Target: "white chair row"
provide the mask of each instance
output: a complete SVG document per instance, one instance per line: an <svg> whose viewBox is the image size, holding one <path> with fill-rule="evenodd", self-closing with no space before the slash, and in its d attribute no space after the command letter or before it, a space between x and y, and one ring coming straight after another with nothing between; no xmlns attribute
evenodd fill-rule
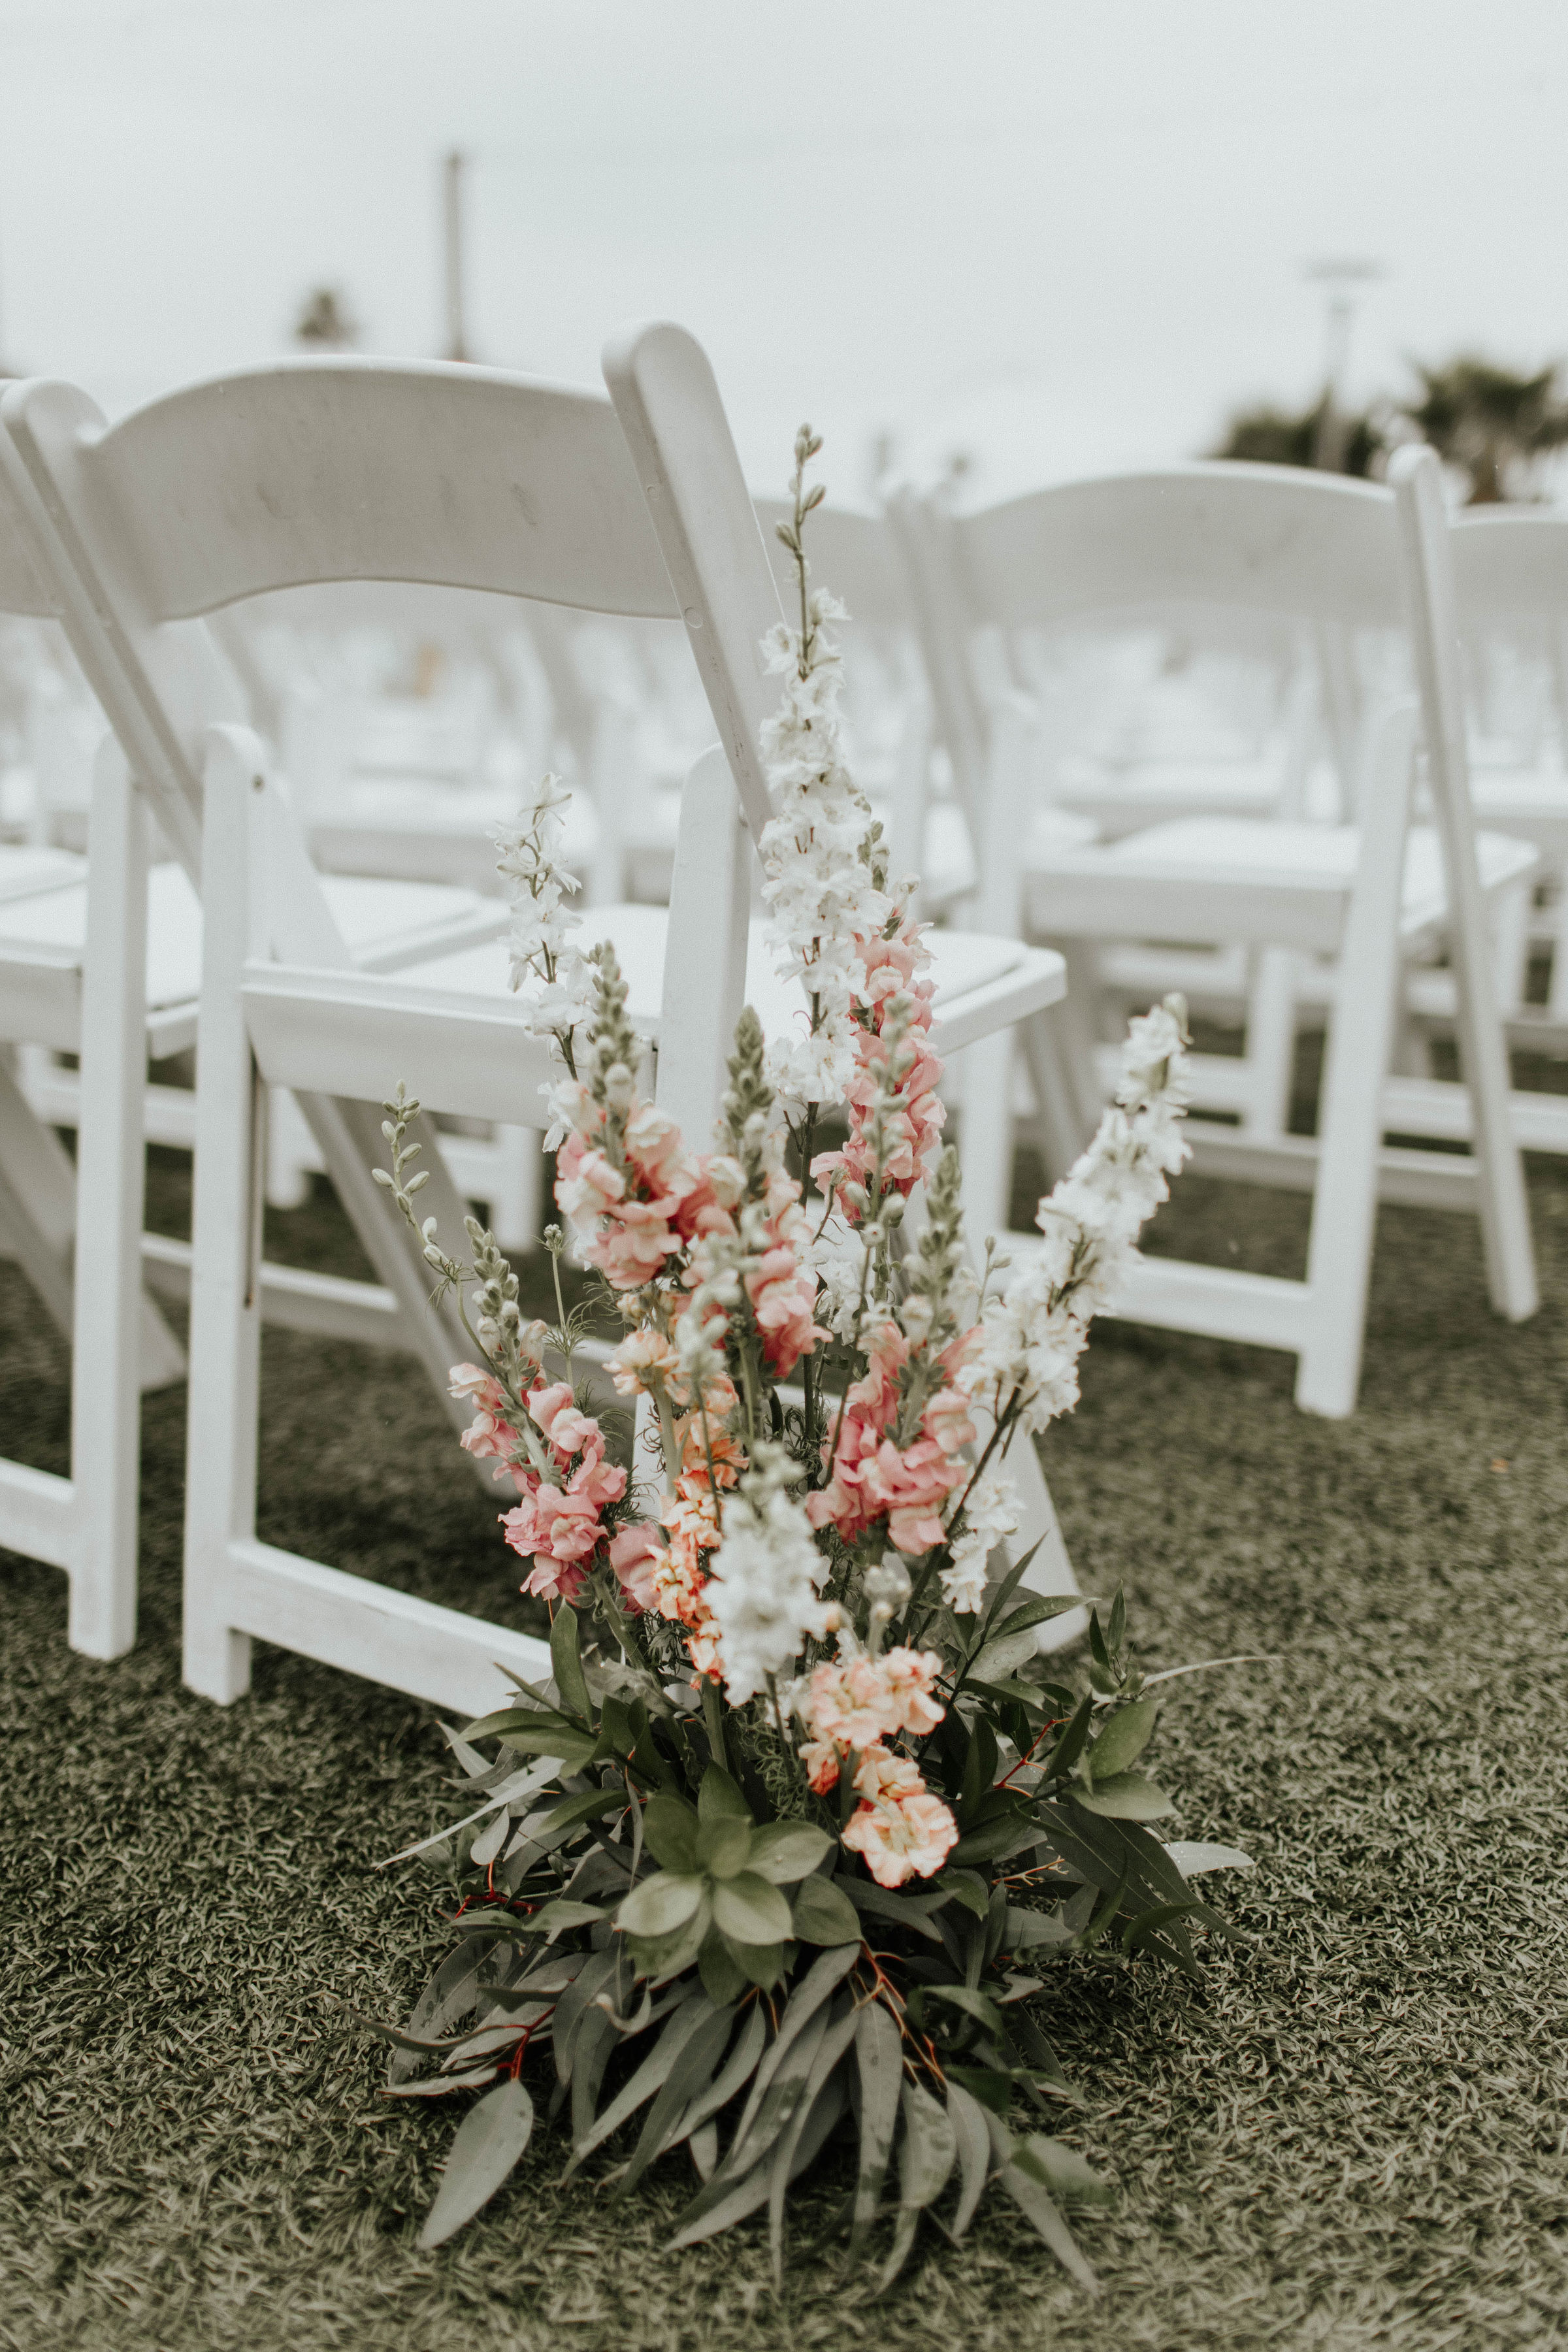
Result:
<svg viewBox="0 0 1568 2352"><path fill-rule="evenodd" d="M773 698L758 649L780 606L707 362L679 330L653 329L622 345L609 365L616 403L476 369L325 360L254 372L177 393L110 427L68 386L24 383L0 402L0 455L15 533L104 707L122 754L100 771L89 866L94 912L71 967L80 996L82 1213L73 1313L75 1441L70 1483L0 1464L0 1539L71 1572L73 1641L111 1656L132 1634L142 1088L147 1054L143 801L203 892L186 1542L186 1675L224 1700L245 1687L249 1639L258 1635L457 1707L489 1704L499 1659L535 1670L540 1653L521 1635L422 1603L255 1541L256 1362L268 1286L257 1244L264 1089L286 1087L306 1109L331 1176L435 1384L463 1344L425 1308L425 1274L368 1171L380 1151L378 1100L404 1076L439 1111L521 1120L543 1073L506 987L502 947L374 971L349 956L258 739L183 694L199 618L250 596L315 582L374 577L686 623L722 749L699 762L686 793L672 918L642 907L604 908L596 919L637 975L635 1010L656 1036L658 1093L698 1135L710 1123L746 973L752 837L770 814L757 735ZM950 1052L1045 1010L1065 984L1059 957L1011 941L947 935L939 960L943 1043ZM1072 1586L1033 1456L1035 1569L1050 1590ZM463 1203L438 1160L426 1200L454 1234ZM104 1449L105 1392L114 1397L111 1463Z"/></svg>

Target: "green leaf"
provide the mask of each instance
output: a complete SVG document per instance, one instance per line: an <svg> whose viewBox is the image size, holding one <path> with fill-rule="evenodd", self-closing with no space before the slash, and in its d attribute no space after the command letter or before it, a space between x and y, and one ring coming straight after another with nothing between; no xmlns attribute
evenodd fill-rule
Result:
<svg viewBox="0 0 1568 2352"><path fill-rule="evenodd" d="M901 2160L900 2202L921 2210L935 2201L944 2189L957 2158L957 2135L949 2116L928 2091L919 2084L906 2080L902 2085L901 2101L905 2129Z"/></svg>
<svg viewBox="0 0 1568 2352"><path fill-rule="evenodd" d="M527 1934L548 1933L556 1930L593 1925L609 1915L605 1909L563 1896L546 1903L540 1911L516 1924L520 1931Z"/></svg>
<svg viewBox="0 0 1568 2352"><path fill-rule="evenodd" d="M1013 2163L1058 2197L1073 2196L1097 2204L1109 2204L1114 2200L1114 2189L1096 2173L1078 2152L1056 2139L1036 2133L1014 2150Z"/></svg>
<svg viewBox="0 0 1568 2352"><path fill-rule="evenodd" d="M846 2003L840 2015L831 2018L807 2075L804 2094L788 2126L780 2134L768 2165L770 2243L775 2291L783 2291L783 2231L784 2198L793 2174L795 2155L829 2077L836 2074L853 2041L857 2028L857 2015L852 2003Z"/></svg>
<svg viewBox="0 0 1568 2352"><path fill-rule="evenodd" d="M1005 2117L1010 2109L1014 2094L1014 2084L1010 2076L995 2068L953 2064L944 2063L943 2071L950 2086L955 2083L967 2092L977 2105L988 2112Z"/></svg>
<svg viewBox="0 0 1568 2352"><path fill-rule="evenodd" d="M525 1707L509 1707L493 1712L467 1725L462 1735L466 1742L490 1736L510 1739L529 1730L553 1727L561 1731L570 1728L566 1719L557 1709L544 1706L530 1706Z"/></svg>
<svg viewBox="0 0 1568 2352"><path fill-rule="evenodd" d="M657 1937L670 1935L689 1922L702 1900L703 1884L700 1876L665 1870L644 1880L622 1900L615 1923L625 1931L639 1937Z"/></svg>
<svg viewBox="0 0 1568 2352"><path fill-rule="evenodd" d="M955 2241L963 2237L978 2206L990 2170L990 2141L984 2111L971 2092L949 2072L946 2083L947 2105L960 2171L959 2203L951 2226L951 2234Z"/></svg>
<svg viewBox="0 0 1568 2352"><path fill-rule="evenodd" d="M1122 1773L1136 1761L1152 1735L1159 1708L1159 1702L1146 1698L1114 1709L1088 1753L1089 1764L1096 1785L1104 1778Z"/></svg>
<svg viewBox="0 0 1568 2352"><path fill-rule="evenodd" d="M731 1814L718 1814L700 1822L696 1842L699 1867L718 1881L732 1880L748 1866L752 1833L749 1821Z"/></svg>
<svg viewBox="0 0 1568 2352"><path fill-rule="evenodd" d="M774 2073L783 2063L796 2037L802 2033L820 2005L831 1996L859 1956L858 1945L824 1950L795 1989L786 2005L772 2046L757 2070L756 2078L731 2146L731 2157L746 2139Z"/></svg>
<svg viewBox="0 0 1568 2352"><path fill-rule="evenodd" d="M668 2144L668 2133L689 2105L710 2085L728 2043L734 2019L733 2008L717 2004L685 2042L649 2109L630 2163L616 2192L618 2200L630 2192L648 2165Z"/></svg>
<svg viewBox="0 0 1568 2352"><path fill-rule="evenodd" d="M1110 1610L1107 1637L1109 1649L1112 1655L1120 1654L1124 1643L1126 1617L1124 1591L1119 1584Z"/></svg>
<svg viewBox="0 0 1568 2352"><path fill-rule="evenodd" d="M988 1639L966 1673L965 1682L970 1675L993 1683L1005 1679L1037 1654L1037 1644L1033 1632L1027 1629ZM1080 1605L1075 1601L1063 1604L1068 1607Z"/></svg>
<svg viewBox="0 0 1568 2352"><path fill-rule="evenodd" d="M579 1625L576 1612L564 1602L557 1610L552 1625L550 1643L553 1676L567 1711L589 1725L593 1718L592 1704L580 1657Z"/></svg>
<svg viewBox="0 0 1568 2352"><path fill-rule="evenodd" d="M882 1889L872 1883L851 1878L838 1881L858 1911L907 1928L939 1946L942 1937L929 1915L931 1910L941 1907L941 1896L932 1899L910 1897Z"/></svg>
<svg viewBox="0 0 1568 2352"><path fill-rule="evenodd" d="M710 2238L757 2210L768 2200L772 2167L759 2158L739 2183L698 2213L695 2207L688 2210L691 2217L668 2244L671 2252ZM835 2076L824 2086L807 2117L789 2166L789 2178L798 2179L813 2163L843 2112L844 2099L841 2077Z"/></svg>
<svg viewBox="0 0 1568 2352"><path fill-rule="evenodd" d="M531 1726L507 1737L505 1746L519 1754L535 1754L556 1760L563 1773L569 1775L583 1769L597 1751L598 1742L592 1735L565 1725L537 1727Z"/></svg>
<svg viewBox="0 0 1568 2352"><path fill-rule="evenodd" d="M644 1839L648 1849L666 1869L685 1873L698 1870L696 1838L700 1820L694 1809L678 1797L662 1791L649 1800L642 1812Z"/></svg>
<svg viewBox="0 0 1568 2352"><path fill-rule="evenodd" d="M552 1851L585 1822L609 1812L624 1810L627 1801L624 1790L592 1790L568 1797L531 1829L525 1851L534 1859Z"/></svg>
<svg viewBox="0 0 1568 2352"><path fill-rule="evenodd" d="M1027 1804L1021 1801L962 1836L950 1853L949 1863L962 1865L997 1858L1011 1852L1023 1833L1032 1829Z"/></svg>
<svg viewBox="0 0 1568 2352"><path fill-rule="evenodd" d="M1009 1906L1006 1912L1002 1948L1018 1954L1037 1948L1059 1946L1071 1940L1072 1931L1066 1922L1060 1904L1048 1912Z"/></svg>
<svg viewBox="0 0 1568 2352"><path fill-rule="evenodd" d="M479 1973L494 1948L493 1938L478 1939L470 1933L447 1956L425 1989L406 2021L405 2036L438 2038L474 2010L479 1997ZM418 2059L416 2050L404 2047L396 2051L389 2063L388 2086L405 2080L417 2070Z"/></svg>
<svg viewBox="0 0 1568 2352"><path fill-rule="evenodd" d="M987 2125L1000 2183L1064 2267L1089 2293L1099 2293L1098 2279L1079 2249L1065 2221L1035 2172L1025 2168L1015 2160L1016 2149L1010 2136L998 2119L988 2115Z"/></svg>
<svg viewBox="0 0 1568 2352"><path fill-rule="evenodd" d="M851 2255L858 2249L876 2218L893 2143L902 2077L901 2037L899 2026L880 2000L872 1999L858 2011L855 2045L860 2093L860 2146L850 2245Z"/></svg>
<svg viewBox="0 0 1568 2352"><path fill-rule="evenodd" d="M744 1872L732 1879L717 1881L712 1889L713 1913L718 1927L736 1942L744 1945L763 1945L784 1942L791 1934L790 1906L779 1890L755 1873Z"/></svg>
<svg viewBox="0 0 1568 2352"><path fill-rule="evenodd" d="M710 1763L704 1774L699 1795L699 1810L701 1821L705 1823L720 1816L735 1817L751 1823L752 1817L738 1784L721 1766Z"/></svg>
<svg viewBox="0 0 1568 2352"><path fill-rule="evenodd" d="M650 2054L588 2129L574 2137L573 2156L563 2178L571 2177L583 2161L666 2083L686 2045L714 2013L707 1995L695 1990L672 2013Z"/></svg>
<svg viewBox="0 0 1568 2352"><path fill-rule="evenodd" d="M754 2002L747 2014L740 2034L716 2081L698 2096L681 2118L668 2144L672 2146L709 2123L744 2086L754 2073L763 2055L766 2036L766 2022L762 2004Z"/></svg>
<svg viewBox="0 0 1568 2352"><path fill-rule="evenodd" d="M1207 1872L1225 1869L1253 1869L1255 1864L1252 1859L1240 1851L1225 1845L1197 1842L1176 1841L1166 1844L1164 1850L1184 1879Z"/></svg>
<svg viewBox="0 0 1568 2352"><path fill-rule="evenodd" d="M441 2096L455 2091L478 2087L493 2081L499 2069L494 2063L479 2065L453 2075L438 2074L414 2082L388 2083L384 2095L400 2098L426 2098Z"/></svg>
<svg viewBox="0 0 1568 2352"><path fill-rule="evenodd" d="M931 1985L921 1988L921 1998L925 2004L934 2000L958 2009L994 2033L1002 2034L1005 2031L1005 2021L994 2002L985 1993L966 1985Z"/></svg>
<svg viewBox="0 0 1568 2352"><path fill-rule="evenodd" d="M439 2190L417 2242L422 2249L430 2250L445 2242L481 2209L506 2179L527 2148L532 2127L534 2105L521 2082L508 2078L475 2104L460 2125L448 2157Z"/></svg>
<svg viewBox="0 0 1568 2352"><path fill-rule="evenodd" d="M949 1897L957 1901L974 1916L984 1918L989 1908L990 1888L981 1874L968 1869L950 1869L933 1883L934 1887Z"/></svg>
<svg viewBox="0 0 1568 2352"><path fill-rule="evenodd" d="M689 1917L675 1929L658 1937L634 1937L631 1940L633 1952L639 1972L651 1980L663 1982L690 1966L696 1960L711 1926L712 1914L705 1882L698 1881L702 1898Z"/></svg>
<svg viewBox="0 0 1568 2352"><path fill-rule="evenodd" d="M1057 1741L1043 1764L1043 1777L1047 1780L1064 1776L1072 1769L1087 1741L1092 1715L1093 1703L1091 1696L1086 1696L1059 1733Z"/></svg>
<svg viewBox="0 0 1568 2352"><path fill-rule="evenodd" d="M833 1843L825 1832L810 1823L800 1822L774 1822L755 1832L751 1842L750 1868L776 1886L805 1879L830 1850Z"/></svg>
<svg viewBox="0 0 1568 2352"><path fill-rule="evenodd" d="M847 1943L858 1944L861 1937L859 1916L838 1882L813 1874L801 1880L794 1899L792 1933L795 1939L817 1946L837 1946Z"/></svg>
<svg viewBox="0 0 1568 2352"><path fill-rule="evenodd" d="M726 2006L738 2000L746 1990L750 1979L733 1957L730 1947L717 1930L710 1930L700 1951L698 1964L703 1987L716 2006Z"/></svg>
<svg viewBox="0 0 1568 2352"><path fill-rule="evenodd" d="M726 1937L724 1948L750 1982L765 1990L773 1989L785 1973L786 1944L783 1942L764 1945L741 1943Z"/></svg>
<svg viewBox="0 0 1568 2352"><path fill-rule="evenodd" d="M1120 1772L1097 1782L1093 1792L1075 1791L1075 1802L1087 1811L1110 1819L1141 1822L1159 1818L1174 1811L1172 1801L1156 1784L1136 1772Z"/></svg>
<svg viewBox="0 0 1568 2352"><path fill-rule="evenodd" d="M1124 1927L1121 1939L1124 1950L1131 1955L1160 1936L1160 1932L1176 1919L1201 1910L1204 1906L1194 1900L1181 1904L1166 1904L1140 1914Z"/></svg>

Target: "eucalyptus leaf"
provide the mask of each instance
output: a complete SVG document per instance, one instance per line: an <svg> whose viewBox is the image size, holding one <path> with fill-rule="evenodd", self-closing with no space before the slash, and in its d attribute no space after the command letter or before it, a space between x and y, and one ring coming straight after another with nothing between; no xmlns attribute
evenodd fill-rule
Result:
<svg viewBox="0 0 1568 2352"><path fill-rule="evenodd" d="M706 1995L697 1989L669 2017L652 2052L591 2126L574 2137L573 2156L564 2177L570 2177L584 2159L647 2100L652 2098L668 2078L684 2047L715 2012Z"/></svg>
<svg viewBox="0 0 1568 2352"><path fill-rule="evenodd" d="M976 2210L989 2174L991 2158L990 2140L984 2110L969 2090L949 2073L946 2083L946 2098L961 2178L958 2205L950 2229L954 2240L963 2238Z"/></svg>
<svg viewBox="0 0 1568 2352"><path fill-rule="evenodd" d="M1118 1707L1111 1713L1088 1753L1088 1760L1096 1786L1105 1778L1125 1772L1137 1759L1153 1733L1160 1702L1146 1698Z"/></svg>
<svg viewBox="0 0 1568 2352"><path fill-rule="evenodd" d="M1166 1844L1164 1850L1184 1879L1207 1872L1227 1869L1254 1869L1253 1859L1238 1850L1221 1844L1195 1842L1176 1841Z"/></svg>
<svg viewBox="0 0 1568 2352"><path fill-rule="evenodd" d="M475 2104L460 2125L450 2150L437 2198L420 2234L419 2246L426 2251L441 2245L473 2217L505 2181L527 2148L533 2125L533 2105L521 2083L509 2077Z"/></svg>
<svg viewBox="0 0 1568 2352"><path fill-rule="evenodd" d="M1053 1911L1046 1912L1010 1906L1006 1909L1003 1949L1017 1953L1041 1947L1059 1946L1071 1940L1073 1931L1067 1923L1059 1904Z"/></svg>
<svg viewBox="0 0 1568 2352"><path fill-rule="evenodd" d="M1075 1790L1075 1801L1085 1810L1110 1819L1141 1822L1160 1818L1174 1811L1171 1801L1156 1784L1139 1773L1128 1771L1113 1774L1104 1780L1097 1780L1093 1792Z"/></svg>
<svg viewBox="0 0 1568 2352"><path fill-rule="evenodd" d="M858 2012L855 2046L860 2094L860 2144L850 2242L852 2256L875 2221L893 2144L902 2078L902 2051L900 2027L880 2000L868 2001Z"/></svg>
<svg viewBox="0 0 1568 2352"><path fill-rule="evenodd" d="M475 1835L470 1851L470 1861L475 1868L484 1868L496 1859L510 1832L512 1825L509 1812L503 1808Z"/></svg>
<svg viewBox="0 0 1568 2352"><path fill-rule="evenodd" d="M616 2191L618 2199L629 2193L650 2163L669 2146L673 2127L711 2083L728 2045L735 2016L732 2006L711 2008L685 2042L650 2107L630 2163Z"/></svg>
<svg viewBox="0 0 1568 2352"><path fill-rule="evenodd" d="M576 1613L569 1603L563 1603L557 1608L551 1628L550 1644L553 1675L566 1711L584 1722L592 1722L592 1702L581 1662L579 1624Z"/></svg>
<svg viewBox="0 0 1568 2352"><path fill-rule="evenodd" d="M994 2116L988 2116L987 2122L992 2137L994 2156L998 2165L998 2181L1060 2263L1088 2293L1098 2294L1100 2283L1078 2246L1067 2223L1036 2173L1017 2164L1010 2137Z"/></svg>
<svg viewBox="0 0 1568 2352"><path fill-rule="evenodd" d="M1098 2204L1109 2204L1114 2200L1114 2189L1095 2172L1077 2151L1056 2139L1037 2133L1014 2149L1013 2163L1034 2177L1057 2197L1074 2197Z"/></svg>
<svg viewBox="0 0 1568 2352"><path fill-rule="evenodd" d="M396 2098L430 2098L443 2096L454 2092L479 2087L493 2081L500 2069L495 2063L479 2065L453 2075L441 2074L385 2085L385 2095Z"/></svg>

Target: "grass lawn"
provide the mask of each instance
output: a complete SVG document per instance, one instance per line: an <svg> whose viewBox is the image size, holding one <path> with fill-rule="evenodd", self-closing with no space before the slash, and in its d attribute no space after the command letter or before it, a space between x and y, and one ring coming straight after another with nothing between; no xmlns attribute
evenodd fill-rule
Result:
<svg viewBox="0 0 1568 2352"><path fill-rule="evenodd" d="M381 2057L329 2008L329 1992L384 2018L407 2009L439 1888L373 1863L455 1810L428 1709L259 1646L252 1696L225 1713L181 1690L177 1653L183 1391L150 1399L144 1415L142 1638L130 1658L99 1666L66 1650L64 1580L40 1565L1 1558L0 2342L6 2351L385 2347L403 2352L900 2345L917 2352L1184 2347L1534 2346L1568 2339L1568 1718L1562 1692L1568 1653L1568 1176L1543 1169L1531 1188L1547 1305L1519 1331L1486 1312L1478 1234L1466 1219L1399 1210L1382 1214L1362 1411L1340 1425L1297 1414L1284 1358L1126 1328L1101 1328L1076 1415L1048 1433L1046 1465L1085 1589L1127 1587L1131 1622L1152 1666L1246 1649L1279 1661L1174 1685L1152 1761L1181 1804L1173 1832L1244 1845L1258 1873L1208 1883L1250 1942L1211 1950L1201 1992L1147 1965L1090 1958L1053 1976L1042 2017L1088 2103L1064 2129L1118 2186L1116 2203L1077 2222L1105 2292L1089 2304L1000 2198L957 2252L932 2240L887 2305L868 2304L828 2245L807 2252L776 2301L756 2225L678 2257L659 2251L692 2179L681 2157L620 2207L590 2177L561 2189L561 2140L546 2136L479 2221L435 2256L414 2242L456 2116L380 2100ZM398 1362L280 1335L266 1345L265 1535L482 1612L521 1619L509 1556L431 1399ZM65 1361L14 1273L0 1268L0 1445L46 1467L64 1467ZM1185 1178L1154 1243L1264 1271L1300 1270L1306 1203ZM320 1208L284 1223L330 1257L331 1221Z"/></svg>

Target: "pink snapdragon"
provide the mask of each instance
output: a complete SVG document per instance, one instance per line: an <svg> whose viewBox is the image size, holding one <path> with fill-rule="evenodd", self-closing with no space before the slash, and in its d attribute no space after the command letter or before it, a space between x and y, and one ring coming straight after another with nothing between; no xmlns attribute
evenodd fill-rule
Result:
<svg viewBox="0 0 1568 2352"><path fill-rule="evenodd" d="M545 1600L571 1601L581 1588L595 1559L611 1539L603 1514L626 1495L626 1470L605 1460L605 1440L598 1421L577 1409L567 1382L535 1388L526 1398L529 1413L548 1445L553 1478L542 1475L527 1459L510 1463L521 1501L501 1518L507 1545L535 1564L521 1589Z"/></svg>
<svg viewBox="0 0 1568 2352"><path fill-rule="evenodd" d="M890 1433L900 1402L900 1382L911 1353L909 1340L889 1320L869 1337L868 1372L847 1391L829 1483L807 1498L806 1510L814 1528L832 1524L846 1543L854 1543L885 1518L889 1540L900 1551L915 1557L944 1540L942 1510L970 1473L960 1451L975 1434L966 1398L951 1385L951 1370L972 1342L966 1334L938 1359L943 1380L924 1407L917 1433L901 1449Z"/></svg>
<svg viewBox="0 0 1568 2352"><path fill-rule="evenodd" d="M835 1184L849 1222L858 1222L864 1205L854 1188L867 1191L880 1172L881 1189L908 1196L934 1166L947 1114L937 1092L944 1066L930 1049L933 986L927 971L931 959L911 918L906 917L891 937L856 940L865 970L865 988L857 990L856 1070L846 1094L850 1132L843 1150L816 1155L810 1172L825 1189ZM891 1109L884 1102L881 1151L872 1142L873 1112L889 1087L891 1055L889 1035L895 1006L903 1016L898 1052L910 1063L898 1079Z"/></svg>

